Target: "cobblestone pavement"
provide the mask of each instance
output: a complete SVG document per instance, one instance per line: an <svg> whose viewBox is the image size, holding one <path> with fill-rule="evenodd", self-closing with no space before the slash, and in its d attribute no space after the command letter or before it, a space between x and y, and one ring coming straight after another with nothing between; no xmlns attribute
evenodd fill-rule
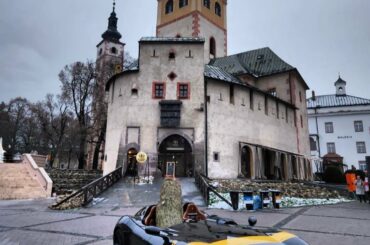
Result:
<svg viewBox="0 0 370 245"><path fill-rule="evenodd" d="M39 244L93 244L97 245L112 244L112 233L114 225L122 215L134 214L140 207L120 205L100 205L68 211L52 211L47 208L54 200L49 200L23 201L0 201L0 244L24 244L28 245ZM208 214L216 214L223 217L231 218L241 224L247 224L248 217L252 215L256 216L258 220L257 227L276 227L297 234L312 245L332 244L341 245L353 244L360 245L370 244L370 205L356 202L343 204L273 210L266 210L255 212L236 212L224 210L204 209Z"/></svg>

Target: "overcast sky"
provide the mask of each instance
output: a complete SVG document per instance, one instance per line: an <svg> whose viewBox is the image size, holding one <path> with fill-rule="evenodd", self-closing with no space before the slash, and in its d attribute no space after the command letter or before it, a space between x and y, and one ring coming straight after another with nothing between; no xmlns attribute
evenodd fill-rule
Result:
<svg viewBox="0 0 370 245"><path fill-rule="evenodd" d="M319 94L330 94L335 92L334 84L340 72L342 78L347 81L347 94L370 98L370 0L228 0L228 53L231 54L268 46L284 60L298 69L309 86ZM58 93L60 84L57 75L64 65L77 61L85 61L96 57L96 44L101 41L101 34L107 29L107 20L112 8L112 0L0 0L0 101L6 101L17 96L23 96L33 101L42 100L47 93ZM117 0L118 27L126 44L126 49L133 57L137 57L139 39L144 36L155 36L157 0Z"/></svg>

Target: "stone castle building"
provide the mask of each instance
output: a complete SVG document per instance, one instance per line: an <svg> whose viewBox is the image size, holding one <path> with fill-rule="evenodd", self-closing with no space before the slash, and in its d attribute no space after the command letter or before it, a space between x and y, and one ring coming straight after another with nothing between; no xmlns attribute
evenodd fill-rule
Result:
<svg viewBox="0 0 370 245"><path fill-rule="evenodd" d="M121 165L128 174L137 167L140 175L144 173L145 166L135 162L135 155L141 150L148 154L151 174L158 173L165 175L167 163L174 163L176 176L193 176L195 171L203 173L212 178L233 178L242 177L254 179L312 179L310 156L309 139L305 91L309 88L298 70L284 61L268 47L227 56L227 0L158 0L156 37L144 37L139 42L139 54L138 61L128 69L112 76L106 84L106 90L109 95L105 155L103 165L105 175Z"/></svg>

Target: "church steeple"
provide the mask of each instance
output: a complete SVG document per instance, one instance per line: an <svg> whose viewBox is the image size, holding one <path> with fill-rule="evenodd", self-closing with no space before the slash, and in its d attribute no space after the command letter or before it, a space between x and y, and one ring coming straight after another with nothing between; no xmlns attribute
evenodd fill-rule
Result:
<svg viewBox="0 0 370 245"><path fill-rule="evenodd" d="M115 0L113 2L113 9L108 20L108 29L102 34L102 38L105 40L119 42L120 38L122 37L120 33L118 32L117 27L118 18L116 17L115 8Z"/></svg>

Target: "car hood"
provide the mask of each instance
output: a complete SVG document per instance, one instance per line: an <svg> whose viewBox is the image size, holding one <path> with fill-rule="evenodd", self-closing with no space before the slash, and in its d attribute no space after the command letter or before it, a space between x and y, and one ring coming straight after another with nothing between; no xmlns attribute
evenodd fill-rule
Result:
<svg viewBox="0 0 370 245"><path fill-rule="evenodd" d="M292 234L287 232L279 231L275 229L256 229L249 227L245 227L238 225L221 225L214 222L201 221L197 223L184 223L171 227L172 232L168 234L169 238L176 244L176 241L186 242L187 244L196 245L210 244L217 245L245 245L256 244L265 245L270 244L293 245L308 245L304 241Z"/></svg>

